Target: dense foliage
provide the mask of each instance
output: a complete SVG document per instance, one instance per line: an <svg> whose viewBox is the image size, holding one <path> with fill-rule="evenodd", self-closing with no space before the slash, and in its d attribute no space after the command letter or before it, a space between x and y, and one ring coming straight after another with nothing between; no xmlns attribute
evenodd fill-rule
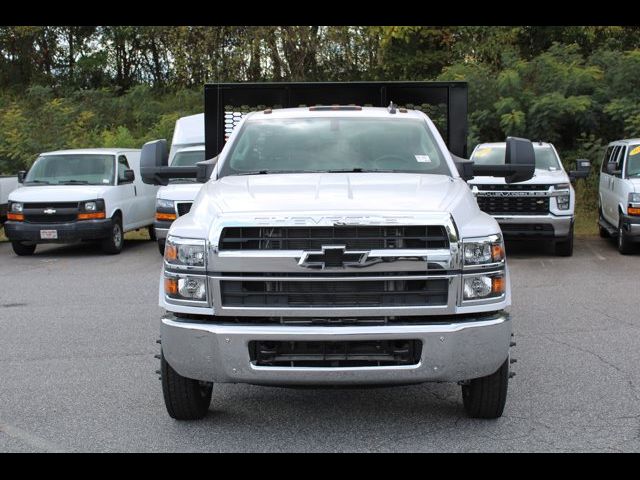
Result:
<svg viewBox="0 0 640 480"><path fill-rule="evenodd" d="M146 140L170 136L177 117L202 111L202 85L208 81L433 80L467 80L470 88L469 149L481 141L494 141L513 135L554 142L569 167L578 156L600 162L603 144L618 138L640 135L640 29L636 27L277 27L97 27L59 26L47 27L0 27L0 173L12 173L29 165L38 152L61 148L108 146L140 147Z"/></svg>

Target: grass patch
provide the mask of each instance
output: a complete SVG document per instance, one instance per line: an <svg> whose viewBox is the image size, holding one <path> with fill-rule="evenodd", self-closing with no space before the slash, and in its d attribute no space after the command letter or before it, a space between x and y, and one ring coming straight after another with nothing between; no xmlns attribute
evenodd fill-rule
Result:
<svg viewBox="0 0 640 480"><path fill-rule="evenodd" d="M8 240L4 234L4 228L0 227L0 242L7 242Z"/></svg>
<svg viewBox="0 0 640 480"><path fill-rule="evenodd" d="M598 215L597 209L577 208L575 214L574 234L579 237L594 236L598 234L598 229L597 225Z"/></svg>

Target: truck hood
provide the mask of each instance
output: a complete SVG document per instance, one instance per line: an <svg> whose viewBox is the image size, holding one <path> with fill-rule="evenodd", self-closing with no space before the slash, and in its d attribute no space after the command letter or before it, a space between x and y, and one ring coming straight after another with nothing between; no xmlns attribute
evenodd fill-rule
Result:
<svg viewBox="0 0 640 480"><path fill-rule="evenodd" d="M568 175L562 170L551 171L546 169L535 169L534 176L530 179L523 182L518 182L518 184L529 185L563 183L568 183L569 181ZM482 176L484 177L475 177L473 180L469 181L469 185L506 184L505 179L500 177Z"/></svg>
<svg viewBox="0 0 640 480"><path fill-rule="evenodd" d="M9 200L21 202L73 202L78 201L91 200L104 197L105 192L113 186L89 185L45 185L43 186L23 186L12 192L9 196Z"/></svg>
<svg viewBox="0 0 640 480"><path fill-rule="evenodd" d="M157 194L157 198L178 201L193 201L203 185L202 183L185 183L183 184L171 184L160 188Z"/></svg>
<svg viewBox="0 0 640 480"><path fill-rule="evenodd" d="M448 211L453 203L462 195L461 189L469 190L465 183L443 175L362 173L316 173L314 174L274 174L250 176L227 176L218 181L207 184L206 196L217 205L221 213L282 212L344 211L404 211L409 212Z"/></svg>

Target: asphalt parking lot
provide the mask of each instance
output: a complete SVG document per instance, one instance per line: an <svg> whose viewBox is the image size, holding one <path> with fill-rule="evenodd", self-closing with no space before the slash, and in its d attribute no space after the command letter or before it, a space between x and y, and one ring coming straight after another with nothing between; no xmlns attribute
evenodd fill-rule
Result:
<svg viewBox="0 0 640 480"><path fill-rule="evenodd" d="M559 258L541 244L507 244L513 291L512 311L517 345L513 351L515 376L511 381L504 417L494 421L468 419L464 414L459 386L450 384L427 384L407 387L333 390L305 390L236 385L215 385L210 414L201 422L176 422L165 411L155 358L161 310L156 303L161 260L154 242L128 241L121 256L105 256L95 246L40 246L33 257L15 257L8 243L0 243L0 452L48 451L440 451L640 451L640 317L638 310L640 251L630 256L621 256L611 242L597 238L577 239L573 258Z"/></svg>

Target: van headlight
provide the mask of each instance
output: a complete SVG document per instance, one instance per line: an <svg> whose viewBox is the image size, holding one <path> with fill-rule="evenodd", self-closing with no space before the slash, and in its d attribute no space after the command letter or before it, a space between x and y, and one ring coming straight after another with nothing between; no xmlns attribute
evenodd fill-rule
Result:
<svg viewBox="0 0 640 480"><path fill-rule="evenodd" d="M505 254L504 244L501 235L493 235L488 237L467 239L463 240L463 254L465 267L488 265L504 262Z"/></svg>
<svg viewBox="0 0 640 480"><path fill-rule="evenodd" d="M21 202L9 202L10 204L10 211L14 213L22 213L23 211L23 203Z"/></svg>
<svg viewBox="0 0 640 480"><path fill-rule="evenodd" d="M169 236L166 241L164 258L167 263L172 266L186 268L190 267L195 268L204 269L205 265L205 241L198 239L192 239Z"/></svg>

